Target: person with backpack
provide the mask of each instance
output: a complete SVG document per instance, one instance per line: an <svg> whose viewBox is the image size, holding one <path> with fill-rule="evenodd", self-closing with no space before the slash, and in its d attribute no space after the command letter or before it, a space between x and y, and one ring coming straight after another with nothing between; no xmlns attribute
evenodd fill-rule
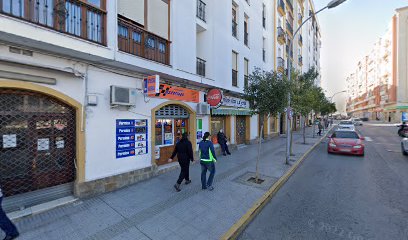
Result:
<svg viewBox="0 0 408 240"><path fill-rule="evenodd" d="M2 240L11 240L16 239L19 235L19 233L15 225L13 224L4 211L1 204L2 204L3 196L3 195L0 187L0 228L4 231L6 235L4 239Z"/></svg>
<svg viewBox="0 0 408 240"><path fill-rule="evenodd" d="M189 177L189 173L190 161L193 162L194 158L192 146L191 142L188 140L188 136L187 132L182 134L182 139L177 143L171 156L168 161L171 162L173 158L177 155L178 161L181 169L179 177L174 187L178 193L180 190L181 192L180 185L184 179L186 185L191 183L191 181Z"/></svg>
<svg viewBox="0 0 408 240"><path fill-rule="evenodd" d="M215 173L215 167L216 157L213 143L212 142L208 140L210 134L209 132L205 132L203 139L199 144L200 159L201 169L201 176L202 190L207 189L211 191L215 188L212 186L213 180ZM207 169L210 173L208 180L207 179Z"/></svg>

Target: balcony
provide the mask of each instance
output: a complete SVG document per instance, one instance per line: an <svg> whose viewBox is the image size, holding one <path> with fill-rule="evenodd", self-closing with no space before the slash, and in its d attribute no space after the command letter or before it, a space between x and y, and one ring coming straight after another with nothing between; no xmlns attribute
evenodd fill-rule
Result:
<svg viewBox="0 0 408 240"><path fill-rule="evenodd" d="M278 12L279 12L281 16L285 16L286 13L285 8L285 4L283 0L278 0L278 4L277 9L278 7Z"/></svg>
<svg viewBox="0 0 408 240"><path fill-rule="evenodd" d="M293 36L293 28L291 24L287 21L286 22L286 28L288 35L289 33L292 38Z"/></svg>
<svg viewBox="0 0 408 240"><path fill-rule="evenodd" d="M281 73L284 73L285 69L285 63L283 58L279 57L277 59L277 71Z"/></svg>
<svg viewBox="0 0 408 240"><path fill-rule="evenodd" d="M233 86L237 87L238 85L238 71L234 70L232 70L232 86Z"/></svg>
<svg viewBox="0 0 408 240"><path fill-rule="evenodd" d="M205 77L206 69L206 61L200 58L197 58L196 63L196 73L201 76Z"/></svg>
<svg viewBox="0 0 408 240"><path fill-rule="evenodd" d="M290 51L290 47L288 46L291 44L287 44L289 45L286 45L286 52L287 56L290 56L293 60L293 51Z"/></svg>
<svg viewBox="0 0 408 240"><path fill-rule="evenodd" d="M298 57L298 62L299 66L303 66L303 58L300 54Z"/></svg>
<svg viewBox="0 0 408 240"><path fill-rule="evenodd" d="M144 58L164 64L169 65L169 58L170 42L165 39L147 31L141 28L135 24L122 18L118 17L118 46L119 50L125 52Z"/></svg>
<svg viewBox="0 0 408 240"><path fill-rule="evenodd" d="M286 38L284 30L283 31L282 27L278 27L277 30L277 37L278 35L277 39L279 44L284 45L286 42Z"/></svg>
<svg viewBox="0 0 408 240"><path fill-rule="evenodd" d="M298 13L298 24L301 25L303 21L303 17L301 13Z"/></svg>
<svg viewBox="0 0 408 240"><path fill-rule="evenodd" d="M232 37L233 35L236 39L237 37L237 25L238 25L233 19L232 21Z"/></svg>
<svg viewBox="0 0 408 240"><path fill-rule="evenodd" d="M206 16L205 12L206 8L206 4L202 1L201 0L197 0L197 18L201 19L202 21L206 22Z"/></svg>
<svg viewBox="0 0 408 240"><path fill-rule="evenodd" d="M0 13L24 20L29 22L67 34L71 35L90 41L95 42L99 44L106 45L106 11L88 4L82 1L76 0L72 0L58 1L54 4L47 4L48 1L32 0L18 0L6 1L0 0Z"/></svg>
<svg viewBox="0 0 408 240"><path fill-rule="evenodd" d="M289 10L293 13L293 5L292 1L294 0L286 0L286 5Z"/></svg>
<svg viewBox="0 0 408 240"><path fill-rule="evenodd" d="M299 41L298 39L299 46L303 46L303 40L302 35L299 35Z"/></svg>

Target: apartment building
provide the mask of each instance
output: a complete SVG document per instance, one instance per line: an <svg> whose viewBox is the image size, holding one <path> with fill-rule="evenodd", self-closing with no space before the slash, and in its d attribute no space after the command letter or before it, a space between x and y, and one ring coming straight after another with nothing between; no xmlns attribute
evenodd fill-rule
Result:
<svg viewBox="0 0 408 240"><path fill-rule="evenodd" d="M277 136L282 121L251 116L248 102L242 99L243 89L254 66L269 70L281 67L277 56L286 57L277 53L276 33L279 10L278 1L234 0L230 1L120 0L115 1L99 0L0 0L0 117L1 145L0 178L5 196L5 207L10 211L73 194L82 197L113 190L156 175L177 166L175 162L167 163L175 144L185 132L189 133L195 150L204 132L209 131L214 135L223 128L232 146L252 143L261 135L265 137ZM311 46L310 59L315 51L313 36L320 37L315 26L299 52L303 53L305 46ZM262 120L267 127L260 134L259 127ZM301 69L302 62L295 57L296 68ZM284 9L294 18L297 10ZM295 9L303 0L292 4ZM289 25L282 25L288 32Z"/></svg>
<svg viewBox="0 0 408 240"><path fill-rule="evenodd" d="M349 75L346 80L348 96L346 110L349 115L359 117L390 122L400 122L402 119L402 113L407 111L408 107L407 84L407 75L405 70L407 62L407 42L405 38L407 31L406 31L408 12L408 8L399 8L396 12L384 36L380 38L374 43L373 47L367 55L357 63L357 67L354 72Z"/></svg>

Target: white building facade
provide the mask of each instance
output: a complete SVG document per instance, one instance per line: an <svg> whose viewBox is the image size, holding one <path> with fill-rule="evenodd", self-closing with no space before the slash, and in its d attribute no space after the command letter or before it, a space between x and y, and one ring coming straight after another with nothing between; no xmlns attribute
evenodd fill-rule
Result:
<svg viewBox="0 0 408 240"><path fill-rule="evenodd" d="M277 60L277 30L278 1L251 1L241 0L223 1L127 0L109 1L105 0L55 1L1 0L0 5L0 73L1 136L0 177L6 197L6 209L11 210L71 194L81 197L113 190L156 175L178 164L167 162L177 141L185 131L189 134L195 150L204 132L209 131L214 136L220 129L224 129L231 145L250 144L258 138L260 121L265 121L264 137L277 136L280 128L278 119L263 120L250 115L248 103L242 99L243 88L255 66L268 71L278 68ZM222 93L224 100L209 111L207 102L216 101L217 93ZM299 48L302 56L315 35L310 35ZM294 60L300 70L302 65L297 56ZM303 3L299 0L294 4L294 8ZM22 200L21 205L12 204Z"/></svg>

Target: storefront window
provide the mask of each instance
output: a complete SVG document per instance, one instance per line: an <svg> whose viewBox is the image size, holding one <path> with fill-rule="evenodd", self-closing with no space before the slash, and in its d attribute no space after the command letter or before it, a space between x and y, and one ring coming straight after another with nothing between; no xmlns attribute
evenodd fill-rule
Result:
<svg viewBox="0 0 408 240"><path fill-rule="evenodd" d="M276 132L276 119L275 117L271 117L270 120L270 131L272 132Z"/></svg>
<svg viewBox="0 0 408 240"><path fill-rule="evenodd" d="M225 127L226 117L221 117L217 116L217 117L212 116L211 119L211 138L214 144L217 143L218 143L217 138L217 133L221 130L219 129L223 129L225 133Z"/></svg>
<svg viewBox="0 0 408 240"><path fill-rule="evenodd" d="M173 140L173 120L171 119L157 119L155 125L155 142L156 146L165 145L173 145L174 141Z"/></svg>
<svg viewBox="0 0 408 240"><path fill-rule="evenodd" d="M186 120L184 119L177 119L179 120L175 120L175 129L176 137L175 135L176 143L181 140L182 136L183 133L187 132L187 127Z"/></svg>

